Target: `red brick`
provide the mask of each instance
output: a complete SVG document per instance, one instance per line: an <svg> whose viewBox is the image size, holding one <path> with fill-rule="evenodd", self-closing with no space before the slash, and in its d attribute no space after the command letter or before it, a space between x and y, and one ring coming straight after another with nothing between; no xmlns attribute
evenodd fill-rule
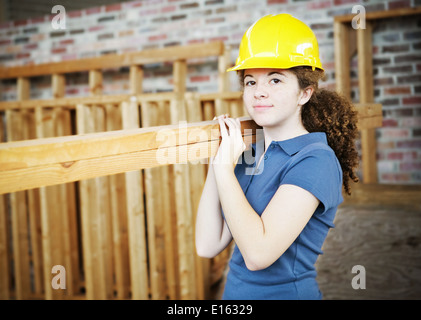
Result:
<svg viewBox="0 0 421 320"><path fill-rule="evenodd" d="M377 141L377 149L379 150L383 150L394 149L395 147L395 141Z"/></svg>
<svg viewBox="0 0 421 320"><path fill-rule="evenodd" d="M415 128L421 128L421 117L407 117L409 118L404 118L399 121L401 121L401 125L402 127Z"/></svg>
<svg viewBox="0 0 421 320"><path fill-rule="evenodd" d="M161 11L163 13L169 12L173 12L176 11L177 7L174 5L170 5L172 6L167 6L162 8Z"/></svg>
<svg viewBox="0 0 421 320"><path fill-rule="evenodd" d="M125 2L123 3L124 9L128 9L132 8L141 7L142 5L142 0L138 0L140 1L135 1Z"/></svg>
<svg viewBox="0 0 421 320"><path fill-rule="evenodd" d="M204 43L206 41L202 38L200 39L193 39L188 41L188 45L189 44Z"/></svg>
<svg viewBox="0 0 421 320"><path fill-rule="evenodd" d="M85 13L88 15L99 13L101 12L101 7L95 7L91 8L85 9Z"/></svg>
<svg viewBox="0 0 421 320"><path fill-rule="evenodd" d="M389 9L396 9L401 8L410 7L410 0L401 0L397 1L393 1L389 2Z"/></svg>
<svg viewBox="0 0 421 320"><path fill-rule="evenodd" d="M79 89L77 88L67 88L66 91L66 95L75 95L79 93Z"/></svg>
<svg viewBox="0 0 421 320"><path fill-rule="evenodd" d="M307 9L311 10L316 9L321 9L330 8L332 5L331 1L329 0L325 1L315 2L311 2L307 3Z"/></svg>
<svg viewBox="0 0 421 320"><path fill-rule="evenodd" d="M190 81L193 83L194 82L203 82L210 81L210 77L209 75L206 75L202 76L194 76L190 77Z"/></svg>
<svg viewBox="0 0 421 320"><path fill-rule="evenodd" d="M405 172L412 171L417 171L421 170L421 162L404 162L400 163L400 170L403 171L407 171Z"/></svg>
<svg viewBox="0 0 421 320"><path fill-rule="evenodd" d="M289 2L286 0L267 0L267 4L269 5L274 4L285 3Z"/></svg>
<svg viewBox="0 0 421 320"><path fill-rule="evenodd" d="M403 103L404 104L421 104L421 96L413 96L411 97L404 98L402 99Z"/></svg>
<svg viewBox="0 0 421 320"><path fill-rule="evenodd" d="M24 26L28 24L28 20L16 20L18 21L13 21L13 26L17 27L20 26Z"/></svg>
<svg viewBox="0 0 421 320"><path fill-rule="evenodd" d="M384 93L389 95L404 94L411 94L411 88L409 87L392 87L390 88L386 88L384 89Z"/></svg>
<svg viewBox="0 0 421 320"><path fill-rule="evenodd" d="M120 5L122 4L111 4L113 5L108 5L105 7L105 11L108 12L116 11L120 11L122 6Z"/></svg>
<svg viewBox="0 0 421 320"><path fill-rule="evenodd" d="M68 50L65 48L55 48L51 50L52 55L53 54L57 54L64 53Z"/></svg>
<svg viewBox="0 0 421 320"><path fill-rule="evenodd" d="M38 48L38 43L31 43L27 45L23 48L26 50L33 50Z"/></svg>
<svg viewBox="0 0 421 320"><path fill-rule="evenodd" d="M167 39L167 35L166 34L162 34L160 35L156 35L148 37L148 40L151 41L156 41L163 40Z"/></svg>
<svg viewBox="0 0 421 320"><path fill-rule="evenodd" d="M399 141L398 140L396 144L398 148L408 148L421 149L421 139L415 140L417 139L413 139L411 140L407 140Z"/></svg>
<svg viewBox="0 0 421 320"><path fill-rule="evenodd" d="M10 28L12 22L1 22L0 25L0 29L6 29Z"/></svg>
<svg viewBox="0 0 421 320"><path fill-rule="evenodd" d="M94 25L96 26L89 27L88 31L91 32L93 32L104 29L105 28L104 25Z"/></svg>
<svg viewBox="0 0 421 320"><path fill-rule="evenodd" d="M401 173L385 173L381 174L381 180L382 180L386 182L406 182L410 181L410 176L409 174Z"/></svg>
<svg viewBox="0 0 421 320"><path fill-rule="evenodd" d="M405 161L416 160L417 158L417 153L414 151L403 152L399 152L393 151L395 152L390 152L387 157L388 160L407 160Z"/></svg>
<svg viewBox="0 0 421 320"><path fill-rule="evenodd" d="M68 17L72 18L81 17L82 15L82 10L74 10L76 11L72 11L65 13L69 16Z"/></svg>
<svg viewBox="0 0 421 320"><path fill-rule="evenodd" d="M43 17L38 17L32 18L30 19L30 23L31 25L40 23L44 23L45 21L45 16L41 16Z"/></svg>
<svg viewBox="0 0 421 320"><path fill-rule="evenodd" d="M26 52L28 53L19 53L14 57L18 59L23 59L28 58L30 57L30 53Z"/></svg>
<svg viewBox="0 0 421 320"><path fill-rule="evenodd" d="M387 128L389 129L383 129L381 132L381 134L382 138L387 139L406 138L410 136L409 131L409 129L391 128Z"/></svg>
<svg viewBox="0 0 421 320"><path fill-rule="evenodd" d="M389 119L391 118L387 119L383 119L382 126L383 127L397 127L398 125L398 124L397 120L393 119Z"/></svg>
<svg viewBox="0 0 421 320"><path fill-rule="evenodd" d="M67 45L72 44L74 43L74 39L68 39L60 41L60 45Z"/></svg>
<svg viewBox="0 0 421 320"><path fill-rule="evenodd" d="M334 5L340 5L354 3L358 3L361 1L357 0L334 0Z"/></svg>
<svg viewBox="0 0 421 320"><path fill-rule="evenodd" d="M208 40L211 42L216 41L220 41L225 42L229 39L228 38L227 36L222 36L218 37L215 37Z"/></svg>

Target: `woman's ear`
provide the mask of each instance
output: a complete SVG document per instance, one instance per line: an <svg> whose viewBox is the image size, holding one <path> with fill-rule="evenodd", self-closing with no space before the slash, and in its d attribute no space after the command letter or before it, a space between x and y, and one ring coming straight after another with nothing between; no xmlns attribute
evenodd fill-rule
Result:
<svg viewBox="0 0 421 320"><path fill-rule="evenodd" d="M308 87L302 90L301 91L300 97L298 103L298 105L302 106L303 105L309 101L311 97L314 92L314 88L312 86L308 86Z"/></svg>

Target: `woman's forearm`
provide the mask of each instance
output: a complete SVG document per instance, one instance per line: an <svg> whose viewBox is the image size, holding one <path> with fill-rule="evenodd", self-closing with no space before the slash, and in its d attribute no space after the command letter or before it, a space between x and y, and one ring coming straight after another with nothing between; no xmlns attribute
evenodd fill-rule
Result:
<svg viewBox="0 0 421 320"><path fill-rule="evenodd" d="M196 249L199 256L211 258L215 256L220 252L228 245L232 238L228 228L222 216L220 201L215 179L214 171L212 166L210 164L207 177L200 201L196 219Z"/></svg>
<svg viewBox="0 0 421 320"><path fill-rule="evenodd" d="M232 170L217 169L215 172L219 196L226 222L237 245L240 250L247 265L251 269L256 269L254 263L259 253L260 248L259 244L265 235L265 230L263 221L259 215L255 212L248 202Z"/></svg>

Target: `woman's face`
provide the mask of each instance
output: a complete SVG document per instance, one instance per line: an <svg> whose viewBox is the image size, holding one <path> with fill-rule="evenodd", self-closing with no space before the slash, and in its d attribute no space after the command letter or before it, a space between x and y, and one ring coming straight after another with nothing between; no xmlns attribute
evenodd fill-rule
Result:
<svg viewBox="0 0 421 320"><path fill-rule="evenodd" d="M249 69L244 71L244 85L243 100L246 108L251 118L259 125L263 127L276 127L281 126L285 127L301 125L300 107L308 101L311 95L307 97L308 93L304 90L300 89L295 74L285 69Z"/></svg>

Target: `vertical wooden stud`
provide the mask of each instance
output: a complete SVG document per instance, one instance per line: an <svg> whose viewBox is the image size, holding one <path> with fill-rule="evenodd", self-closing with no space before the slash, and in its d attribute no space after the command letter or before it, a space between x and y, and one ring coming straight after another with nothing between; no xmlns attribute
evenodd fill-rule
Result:
<svg viewBox="0 0 421 320"><path fill-rule="evenodd" d="M372 22L368 21L366 23L366 29L358 29L357 32L358 67L360 98L360 103L374 102L374 88L373 77L372 54ZM376 134L376 129L362 129L361 134L362 162L363 178L363 183L377 183Z"/></svg>
<svg viewBox="0 0 421 320"><path fill-rule="evenodd" d="M209 297L210 287L210 278L208 273L210 260L199 257L196 252L194 244L195 242L195 232L192 232L190 242L191 240L191 245L190 249L195 258L196 268L196 281L197 299L205 299ZM205 178L205 172L201 163L196 163L194 164L189 164L190 186L191 194L190 192L192 211L192 216L191 225L193 230L195 230L196 214L204 184ZM186 98L188 119L189 122L198 122L202 120L201 111L201 106L198 95L194 93L188 93Z"/></svg>
<svg viewBox="0 0 421 320"><path fill-rule="evenodd" d="M218 57L218 92L225 92L229 91L229 81L228 76L226 71L230 64L230 51L228 47L224 47L224 51L222 55ZM229 113L229 105L224 99L218 98L215 101L215 112L217 116Z"/></svg>
<svg viewBox="0 0 421 320"><path fill-rule="evenodd" d="M130 280L128 246L128 244L126 202L125 179L125 174L117 174L109 176L110 190L109 189L110 208L112 231L112 236L113 242L112 246L114 253L115 279L115 285L117 293L116 298L119 299L125 299L129 298ZM106 111L107 131L122 129L121 105L105 105Z"/></svg>
<svg viewBox="0 0 421 320"><path fill-rule="evenodd" d="M9 234L10 236L9 227L10 223L9 218L7 207L7 195L0 195L0 300L6 300L10 299L11 281L12 274L11 273L11 260ZM5 142L4 131L3 113L0 113L0 142Z"/></svg>
<svg viewBox="0 0 421 320"><path fill-rule="evenodd" d="M128 220L128 224L130 263L131 286L132 292L132 299L148 299L148 274L146 252L145 214L143 204L142 171L125 172L126 184L126 201ZM122 102L122 111L123 129L139 128L139 112L137 102Z"/></svg>
<svg viewBox="0 0 421 320"><path fill-rule="evenodd" d="M177 232L179 268L180 296L181 299L193 299L196 297L195 276L195 269L194 252L190 251L191 245L189 242L192 230L190 224L192 220L192 211L190 198L189 171L188 167L184 164L176 164L173 166L174 172L174 190L177 221ZM172 124L177 124L182 125L182 121L186 121L187 117L185 105L184 96L186 86L185 84L187 73L186 61L176 61L174 64L173 74L174 82L174 90L177 94L177 98L171 101L170 110ZM180 150L179 157L187 153L187 146L185 150ZM179 139L184 139L180 135Z"/></svg>
<svg viewBox="0 0 421 320"><path fill-rule="evenodd" d="M25 299L29 298L31 292L29 263L30 263L29 253L28 230L28 225L26 191L10 193L11 220L12 228L13 254L15 282L16 299ZM6 113L7 133L8 141L16 141L25 139L25 134L24 115L21 111L7 110ZM25 100L29 98L30 94L30 83L28 78L18 78L17 85L17 96L18 100Z"/></svg>
<svg viewBox="0 0 421 320"><path fill-rule="evenodd" d="M350 98L351 94L350 69L350 49L349 45L350 41L350 27L343 23L335 21L334 24L334 39L335 69L336 91L340 93L349 98Z"/></svg>

